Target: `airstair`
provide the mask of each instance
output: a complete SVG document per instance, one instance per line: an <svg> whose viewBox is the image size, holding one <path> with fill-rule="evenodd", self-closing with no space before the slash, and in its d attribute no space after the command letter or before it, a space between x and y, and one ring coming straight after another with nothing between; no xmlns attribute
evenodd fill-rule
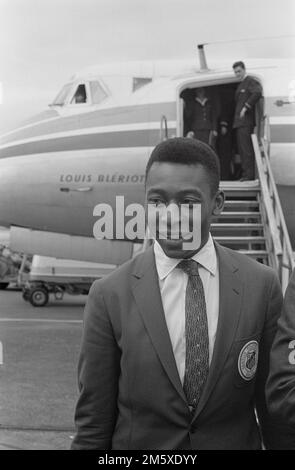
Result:
<svg viewBox="0 0 295 470"><path fill-rule="evenodd" d="M221 182L221 189L225 192L226 200L224 210L220 216L214 218L211 228L211 232L215 239L219 243L246 254L264 263L269 264L269 253L266 246L266 238L264 232L264 225L262 220L261 195L259 180L243 183L239 182Z"/></svg>
<svg viewBox="0 0 295 470"><path fill-rule="evenodd" d="M293 253L275 182L273 176L267 149L263 140L259 146L256 134L252 137L255 154L258 179L251 181L245 181L221 182L221 189L225 192L226 198L224 210L221 215L215 218L211 226L211 231L216 241L223 245L239 251L253 258L262 263L272 266L277 272L284 292L286 288L290 275L294 267Z"/></svg>

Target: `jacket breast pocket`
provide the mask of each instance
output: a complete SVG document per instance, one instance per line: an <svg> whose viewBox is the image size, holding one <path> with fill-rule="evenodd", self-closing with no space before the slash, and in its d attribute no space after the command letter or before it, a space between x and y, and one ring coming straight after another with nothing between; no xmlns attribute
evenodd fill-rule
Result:
<svg viewBox="0 0 295 470"><path fill-rule="evenodd" d="M259 354L259 341L260 335L258 334L247 338L239 340L234 343L232 352L234 361L234 382L235 386L240 387L245 387L253 385L255 381L258 366Z"/></svg>

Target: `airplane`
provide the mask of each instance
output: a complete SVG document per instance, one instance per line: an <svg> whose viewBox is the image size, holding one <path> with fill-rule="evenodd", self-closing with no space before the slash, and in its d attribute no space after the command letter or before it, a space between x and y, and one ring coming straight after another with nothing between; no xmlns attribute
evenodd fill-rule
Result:
<svg viewBox="0 0 295 470"><path fill-rule="evenodd" d="M0 137L0 224L9 228L13 248L23 252L56 257L119 265L134 255L140 248L142 244L126 240L96 240L93 236L93 227L96 219L93 213L95 205L105 203L115 207L116 195L124 196L126 205L135 202L144 203L144 176L146 162L154 146L165 138L185 135L185 108L190 93L198 87L205 87L214 96L221 90L233 93L238 84L229 61L214 61L208 68L203 45L198 45L199 65L196 60L120 63L89 67L77 73L67 82L47 109ZM247 72L261 82L264 92L264 98L257 110L257 131L269 145L271 164L284 212L291 241L295 250L295 61L291 59L246 59Z"/></svg>

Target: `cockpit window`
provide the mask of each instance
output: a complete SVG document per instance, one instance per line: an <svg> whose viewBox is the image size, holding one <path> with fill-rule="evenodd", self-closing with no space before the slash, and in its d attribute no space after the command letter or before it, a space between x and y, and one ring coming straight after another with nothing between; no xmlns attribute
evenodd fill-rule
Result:
<svg viewBox="0 0 295 470"><path fill-rule="evenodd" d="M93 105L94 104L99 104L104 100L106 99L107 95L107 94L102 87L98 81L90 81L90 88L92 100Z"/></svg>
<svg viewBox="0 0 295 470"><path fill-rule="evenodd" d="M134 92L140 88L141 88L147 84L151 82L152 82L152 78L134 77L133 78L133 82L132 91Z"/></svg>
<svg viewBox="0 0 295 470"><path fill-rule="evenodd" d="M87 97L85 84L79 84L75 93L71 101L71 104L77 104L86 103L87 101Z"/></svg>
<svg viewBox="0 0 295 470"><path fill-rule="evenodd" d="M69 83L65 85L64 85L62 89L58 94L54 100L52 104L52 105L59 106L63 106L72 87L72 85L73 84Z"/></svg>
<svg viewBox="0 0 295 470"><path fill-rule="evenodd" d="M66 104L74 105L79 104L99 104L103 101L108 97L108 93L101 84L98 80L88 81L81 83L75 86L71 83L66 84L59 93L51 105L52 106L62 106Z"/></svg>

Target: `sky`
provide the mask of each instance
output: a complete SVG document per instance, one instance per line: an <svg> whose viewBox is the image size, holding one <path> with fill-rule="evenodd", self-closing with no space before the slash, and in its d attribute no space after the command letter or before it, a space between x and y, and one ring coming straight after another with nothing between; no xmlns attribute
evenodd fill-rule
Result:
<svg viewBox="0 0 295 470"><path fill-rule="evenodd" d="M72 0L0 0L0 103L0 134L21 121L45 108L52 100L64 83L77 71L87 66L102 63L129 60L186 59L195 57L197 44L205 42L235 41L208 46L207 57L229 57L240 59L251 57L295 57L295 0ZM236 40L250 38L269 38L275 36L294 36L286 38L240 42Z"/></svg>

